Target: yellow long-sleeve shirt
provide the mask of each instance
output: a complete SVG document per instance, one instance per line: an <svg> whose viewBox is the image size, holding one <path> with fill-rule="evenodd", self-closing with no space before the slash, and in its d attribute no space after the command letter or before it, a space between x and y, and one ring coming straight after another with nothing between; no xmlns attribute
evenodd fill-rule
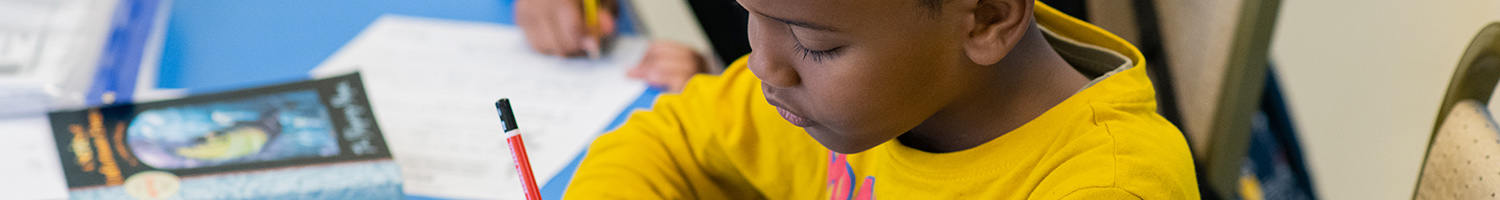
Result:
<svg viewBox="0 0 1500 200"><path fill-rule="evenodd" d="M1154 94L1139 52L1130 44L1098 28L1037 3L1035 14L1050 43L1070 64L1094 81L1090 85L1021 127L972 149L946 153L931 153L913 149L892 140L859 154L834 154L812 139L804 130L786 122L764 98L759 80L748 71L744 58L732 64L721 76L695 76L681 95L662 95L651 111L634 113L622 127L595 140L566 192L566 199L979 199L1199 199L1190 152L1181 133L1156 113Z"/></svg>

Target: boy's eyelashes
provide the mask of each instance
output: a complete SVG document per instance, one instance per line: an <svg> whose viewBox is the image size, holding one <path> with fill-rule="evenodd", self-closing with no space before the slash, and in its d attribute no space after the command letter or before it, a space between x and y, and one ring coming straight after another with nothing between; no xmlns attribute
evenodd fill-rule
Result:
<svg viewBox="0 0 1500 200"><path fill-rule="evenodd" d="M810 59L816 63L820 63L824 60L833 58L837 56L837 50L841 49L844 46L839 46L826 49L818 50L810 49L803 45L800 38L797 35L795 30L790 31L792 38L794 42L794 48L795 52L799 54L804 59Z"/></svg>
<svg viewBox="0 0 1500 200"><path fill-rule="evenodd" d="M810 59L815 62L821 63L823 60L830 59L834 58L838 54L837 50L841 49L843 46L836 47L824 50L812 50L807 48L802 45L800 41L797 41L794 46L794 50L804 59Z"/></svg>

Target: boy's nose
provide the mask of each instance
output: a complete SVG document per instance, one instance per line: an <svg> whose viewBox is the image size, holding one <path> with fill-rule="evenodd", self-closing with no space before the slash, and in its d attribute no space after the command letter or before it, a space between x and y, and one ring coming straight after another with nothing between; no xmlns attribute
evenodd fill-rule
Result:
<svg viewBox="0 0 1500 200"><path fill-rule="evenodd" d="M800 79L799 75L793 67L782 59L778 59L776 55L770 55L773 53L751 53L747 64L751 71L766 84L776 87L793 87L800 83Z"/></svg>

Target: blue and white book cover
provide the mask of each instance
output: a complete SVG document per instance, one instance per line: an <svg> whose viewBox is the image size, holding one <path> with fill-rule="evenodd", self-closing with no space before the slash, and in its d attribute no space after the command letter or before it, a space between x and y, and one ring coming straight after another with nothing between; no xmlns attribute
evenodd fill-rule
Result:
<svg viewBox="0 0 1500 200"><path fill-rule="evenodd" d="M359 74L197 96L172 100L48 113L71 198L76 199L399 199L403 197L400 172L392 157L371 110Z"/></svg>

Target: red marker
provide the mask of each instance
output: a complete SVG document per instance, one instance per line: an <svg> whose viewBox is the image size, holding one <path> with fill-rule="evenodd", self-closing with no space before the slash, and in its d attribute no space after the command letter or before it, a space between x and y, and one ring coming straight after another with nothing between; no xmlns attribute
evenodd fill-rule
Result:
<svg viewBox="0 0 1500 200"><path fill-rule="evenodd" d="M495 103L499 116L502 121L505 134L513 156L515 167L522 182L522 186L527 200L541 200L540 192L529 161L520 132L518 130L516 121L508 99L502 98Z"/></svg>

